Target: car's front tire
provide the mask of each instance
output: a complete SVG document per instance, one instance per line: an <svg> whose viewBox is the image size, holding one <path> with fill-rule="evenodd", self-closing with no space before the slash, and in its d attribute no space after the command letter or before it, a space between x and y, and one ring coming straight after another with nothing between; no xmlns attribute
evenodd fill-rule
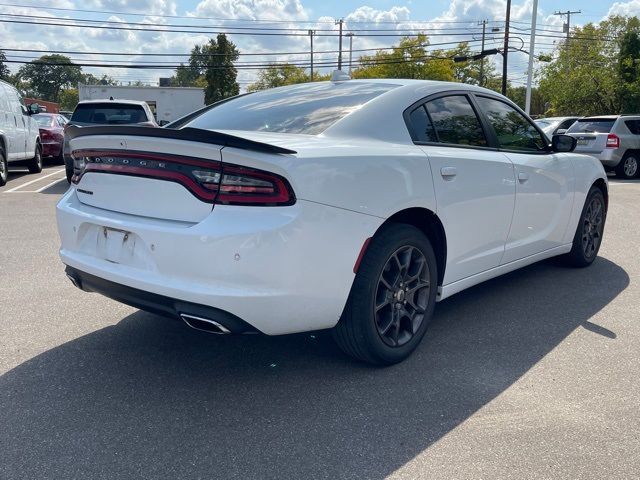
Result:
<svg viewBox="0 0 640 480"><path fill-rule="evenodd" d="M34 153L34 157L28 161L27 166L30 173L41 173L43 164L42 155L42 150L40 144L36 144L36 148Z"/></svg>
<svg viewBox="0 0 640 480"><path fill-rule="evenodd" d="M372 239L357 272L345 309L339 322L333 331L334 338L341 349L354 358L377 365L388 365L400 362L408 357L421 341L433 314L437 290L437 265L434 251L427 237L415 227L404 224L391 224L382 228Z"/></svg>
<svg viewBox="0 0 640 480"><path fill-rule="evenodd" d="M634 153L627 153L620 162L615 168L616 176L625 179L631 179L637 177L640 172L640 156Z"/></svg>
<svg viewBox="0 0 640 480"><path fill-rule="evenodd" d="M597 256L601 245L607 211L605 198L601 190L597 187L593 186L588 193L573 240L572 250L563 257L570 266L579 267L585 267L591 265Z"/></svg>

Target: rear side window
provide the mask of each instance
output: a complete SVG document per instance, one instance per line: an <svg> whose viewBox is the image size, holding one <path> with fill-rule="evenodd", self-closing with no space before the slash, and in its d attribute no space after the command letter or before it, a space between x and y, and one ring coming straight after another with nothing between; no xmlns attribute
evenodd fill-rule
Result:
<svg viewBox="0 0 640 480"><path fill-rule="evenodd" d="M503 149L522 151L545 151L547 142L530 121L519 112L511 106L499 100L478 96L477 100L480 108L485 115L492 126L496 134L499 147Z"/></svg>
<svg viewBox="0 0 640 480"><path fill-rule="evenodd" d="M558 129L567 129L577 120L575 119L569 119L567 120L566 120L559 125Z"/></svg>
<svg viewBox="0 0 640 480"><path fill-rule="evenodd" d="M640 135L640 120L627 120L626 119L625 124L632 134L636 135Z"/></svg>
<svg viewBox="0 0 640 480"><path fill-rule="evenodd" d="M134 124L148 121L147 116L142 106L138 105L105 103L91 103L89 104L79 104L73 114L71 120L74 122L109 125L110 124Z"/></svg>
<svg viewBox="0 0 640 480"><path fill-rule="evenodd" d="M438 138L439 142L451 144L470 146L487 146L487 142L479 120L469 101L466 96L460 95L454 95L452 96L443 97L427 102L425 105L432 122Z"/></svg>
<svg viewBox="0 0 640 480"><path fill-rule="evenodd" d="M409 119L416 141L425 142L437 142L437 139L433 125L423 105L410 112Z"/></svg>
<svg viewBox="0 0 640 480"><path fill-rule="evenodd" d="M615 119L592 119L587 118L583 119L579 119L568 129L567 133L609 133L615 123Z"/></svg>

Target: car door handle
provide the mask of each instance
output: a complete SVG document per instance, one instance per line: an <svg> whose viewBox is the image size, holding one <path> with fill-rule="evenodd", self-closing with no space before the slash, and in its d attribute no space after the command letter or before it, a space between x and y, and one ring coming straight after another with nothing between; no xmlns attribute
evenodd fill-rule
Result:
<svg viewBox="0 0 640 480"><path fill-rule="evenodd" d="M528 181L529 179L530 178L528 173L524 172L519 172L518 175L518 179L520 183L524 183Z"/></svg>
<svg viewBox="0 0 640 480"><path fill-rule="evenodd" d="M454 178L457 174L457 168L455 167L442 167L441 170L441 176L444 178L449 180Z"/></svg>

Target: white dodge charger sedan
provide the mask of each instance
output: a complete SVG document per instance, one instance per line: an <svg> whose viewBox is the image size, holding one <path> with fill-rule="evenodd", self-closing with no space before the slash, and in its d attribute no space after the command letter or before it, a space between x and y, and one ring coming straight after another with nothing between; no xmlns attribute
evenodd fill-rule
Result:
<svg viewBox="0 0 640 480"><path fill-rule="evenodd" d="M71 127L68 132L74 165L73 184L56 207L62 246L59 254L74 285L149 311L182 319L191 327L216 333L262 333L272 335L333 328L334 337L345 353L374 364L391 364L405 359L423 338L437 302L483 281L549 257L563 255L569 264L584 267L595 261L601 242L608 203L608 185L602 165L593 157L571 153L576 139L561 135L549 142L539 128L508 99L483 88L454 83L389 79L311 83L283 87L235 97L194 114L166 129L129 126Z"/></svg>

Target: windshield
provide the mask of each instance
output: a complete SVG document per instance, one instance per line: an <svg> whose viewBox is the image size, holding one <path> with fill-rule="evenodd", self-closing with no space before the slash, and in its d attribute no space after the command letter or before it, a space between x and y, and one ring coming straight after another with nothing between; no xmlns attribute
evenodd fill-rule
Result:
<svg viewBox="0 0 640 480"><path fill-rule="evenodd" d="M147 117L144 110L140 105L105 103L92 103L88 104L79 104L76 108L72 116L72 122L95 124L134 124L148 121Z"/></svg>
<svg viewBox="0 0 640 480"><path fill-rule="evenodd" d="M555 122L553 122L546 120L542 120L538 119L540 120L535 120L535 122L540 128L544 128L552 126Z"/></svg>
<svg viewBox="0 0 640 480"><path fill-rule="evenodd" d="M53 117L52 116L44 115L33 115L32 117L36 120L40 128L41 127L50 127L52 124Z"/></svg>
<svg viewBox="0 0 640 480"><path fill-rule="evenodd" d="M374 98L396 87L392 84L351 82L337 83L324 82L315 84L303 84L256 92L245 96L241 96L221 104L197 117L185 126L197 128L215 130L240 130L308 134L314 135L322 132L342 118Z"/></svg>
<svg viewBox="0 0 640 480"><path fill-rule="evenodd" d="M567 131L567 133L609 133L611 130L616 119L578 119Z"/></svg>

